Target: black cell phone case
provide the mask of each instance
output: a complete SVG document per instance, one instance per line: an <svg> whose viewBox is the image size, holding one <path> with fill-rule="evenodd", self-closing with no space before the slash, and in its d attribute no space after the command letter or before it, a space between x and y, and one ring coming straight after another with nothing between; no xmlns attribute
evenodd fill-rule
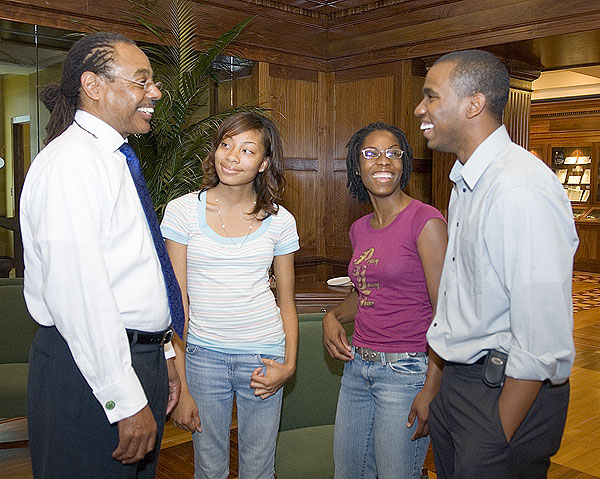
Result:
<svg viewBox="0 0 600 479"><path fill-rule="evenodd" d="M483 382L488 386L494 388L501 387L504 382L505 375L504 373L508 356L507 354L496 350L490 350L485 358L483 370Z"/></svg>

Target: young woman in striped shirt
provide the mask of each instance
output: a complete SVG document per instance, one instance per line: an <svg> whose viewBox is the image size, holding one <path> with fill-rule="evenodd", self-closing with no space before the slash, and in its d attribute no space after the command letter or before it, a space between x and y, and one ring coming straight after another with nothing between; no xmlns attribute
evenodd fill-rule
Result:
<svg viewBox="0 0 600 479"><path fill-rule="evenodd" d="M202 192L185 195L169 203L161 226L181 289L186 311L186 345L175 345L182 384L181 398L172 416L177 427L193 432L195 467L195 479L226 479L229 472L229 439L233 398L237 407L240 477L251 479L273 478L275 445L279 423L283 386L295 371L298 327L294 296L294 252L300 248L294 217L278 203L284 186L281 138L275 126L268 118L252 113L238 113L225 120L213 139L212 149L203 164L204 175ZM277 283L277 303L270 288L269 273L272 264Z"/></svg>

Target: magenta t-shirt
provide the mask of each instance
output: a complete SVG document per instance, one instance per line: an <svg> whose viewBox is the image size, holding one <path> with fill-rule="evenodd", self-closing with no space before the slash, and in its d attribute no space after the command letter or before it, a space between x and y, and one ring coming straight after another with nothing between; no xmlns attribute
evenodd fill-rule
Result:
<svg viewBox="0 0 600 479"><path fill-rule="evenodd" d="M382 229L375 229L369 224L373 214L366 215L354 222L350 229L350 237L353 248L353 255L348 268L348 273L359 295L353 340L354 346L360 346L383 352L421 352L427 349L426 335L432 316L432 311L423 270L417 248L417 240L424 226L430 219L437 218L446 221L438 210L417 200L413 200L406 208L400 212L391 224Z"/></svg>

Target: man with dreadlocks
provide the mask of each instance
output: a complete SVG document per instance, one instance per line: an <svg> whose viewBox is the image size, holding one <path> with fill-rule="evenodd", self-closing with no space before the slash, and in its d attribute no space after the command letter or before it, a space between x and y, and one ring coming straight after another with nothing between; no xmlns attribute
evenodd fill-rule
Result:
<svg viewBox="0 0 600 479"><path fill-rule="evenodd" d="M51 112L46 146L35 159L27 175L21 199L21 225L25 257L25 297L32 316L41 325L32 345L29 370L28 413L31 458L35 478L154 478L165 415L178 399L179 383L173 364L169 340L170 306L159 258L151 233L152 226L144 208L129 157L120 150L132 149L124 140L131 134L148 133L155 103L162 97L158 84L153 82L152 69L146 56L129 38L113 33L91 33L74 44L65 60L60 85L51 85L42 92L42 99Z"/></svg>

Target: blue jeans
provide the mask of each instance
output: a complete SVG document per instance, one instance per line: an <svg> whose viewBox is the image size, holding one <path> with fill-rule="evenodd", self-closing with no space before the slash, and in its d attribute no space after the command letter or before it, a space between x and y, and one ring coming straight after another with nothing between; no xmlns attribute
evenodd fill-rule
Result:
<svg viewBox="0 0 600 479"><path fill-rule="evenodd" d="M411 437L416 427L416 421L410 429L405 426L413 399L424 385L427 370L428 360L426 356L402 359L392 363L370 362L364 361L358 354L353 359L345 364L338 404L335 424L334 445L335 479L417 479L421 477L421 473L429 441L428 436L412 442Z"/></svg>
<svg viewBox="0 0 600 479"><path fill-rule="evenodd" d="M280 417L283 387L274 395L264 400L254 395L254 389L250 387L250 379L254 369L265 366L261 358L273 359L283 363L283 358L275 356L254 354L227 354L206 349L189 343L186 348L186 376L189 390L197 405L201 422L202 432L193 434L195 470L194 479L226 479L229 473L229 451L232 408L234 393L236 398L238 426L239 479L273 479L275 449Z"/></svg>

